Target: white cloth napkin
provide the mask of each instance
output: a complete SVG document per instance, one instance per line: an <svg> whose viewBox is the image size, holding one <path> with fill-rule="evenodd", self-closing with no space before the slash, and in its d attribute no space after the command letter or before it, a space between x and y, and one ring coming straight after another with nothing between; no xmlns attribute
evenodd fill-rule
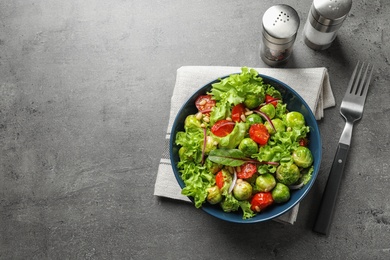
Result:
<svg viewBox="0 0 390 260"><path fill-rule="evenodd" d="M170 161L169 152L169 142L172 125L177 114L181 107L193 93L206 84L220 77L235 73L241 73L241 67L211 66L182 66L177 71L176 83L171 100L171 108L163 154L159 166L155 184L154 195L164 197L191 202L187 197L181 194L181 189L175 178ZM331 87L327 68L321 67L319 68L287 69L267 68L254 68L261 74L275 78L285 83L298 92L312 110L317 120L320 120L324 115L323 110L329 107L335 106L335 101ZM299 204L292 209L274 220L285 223L293 224L296 220L298 214Z"/></svg>

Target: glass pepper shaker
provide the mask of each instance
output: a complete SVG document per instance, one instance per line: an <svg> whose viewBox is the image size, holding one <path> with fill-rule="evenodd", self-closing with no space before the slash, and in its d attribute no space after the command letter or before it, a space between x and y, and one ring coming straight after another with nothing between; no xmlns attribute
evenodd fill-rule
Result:
<svg viewBox="0 0 390 260"><path fill-rule="evenodd" d="M260 49L260 55L262 59L267 65L275 67L285 64L288 60L292 52L293 46L299 26L300 21L297 12L290 6L284 4L280 4L271 7L264 13L262 21L263 30L262 31L262 43Z"/></svg>
<svg viewBox="0 0 390 260"><path fill-rule="evenodd" d="M304 41L306 45L315 50L322 50L326 49L331 46L332 43L336 37L339 29L342 25L348 14L351 8L352 4L352 0L314 0L311 7L306 23L304 27Z"/></svg>

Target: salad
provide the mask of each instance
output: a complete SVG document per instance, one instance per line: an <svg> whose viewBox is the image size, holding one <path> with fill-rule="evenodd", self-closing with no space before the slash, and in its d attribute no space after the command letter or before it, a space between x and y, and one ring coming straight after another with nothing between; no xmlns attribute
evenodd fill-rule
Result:
<svg viewBox="0 0 390 260"><path fill-rule="evenodd" d="M194 103L199 112L187 116L184 123L184 131L177 132L175 142L180 148L178 152L180 160L177 165L181 178L186 186L182 190L182 194L193 198L195 206L199 208L205 203L220 205L223 211L228 212L241 211L244 219L253 217L269 207L288 201L292 190L299 189L310 181L313 171L313 156L308 147L308 138L309 128L305 123L304 115L297 111L287 111L287 105L283 102L281 93L271 85L265 83L256 70L243 67L241 73L231 75L213 84L209 92L198 97Z"/></svg>

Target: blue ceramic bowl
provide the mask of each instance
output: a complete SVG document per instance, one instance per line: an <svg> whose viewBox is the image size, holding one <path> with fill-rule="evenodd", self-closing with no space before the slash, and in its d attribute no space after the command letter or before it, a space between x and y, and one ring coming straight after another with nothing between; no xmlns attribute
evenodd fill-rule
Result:
<svg viewBox="0 0 390 260"><path fill-rule="evenodd" d="M263 78L264 82L270 84L280 91L289 111L298 111L302 113L306 120L306 124L310 127L309 140L309 146L314 158L314 170L310 182L300 189L292 191L290 199L288 202L281 204L274 204L252 218L243 220L241 211L225 213L219 205L212 205L206 202L202 207L204 211L213 216L226 221L237 223L254 223L261 222L273 219L287 212L291 209L304 198L311 188L317 177L320 166L322 154L322 144L319 129L315 118L310 108L300 95L286 84L276 79L265 75L258 74ZM178 151L180 147L174 144L177 131L184 131L184 123L185 119L188 115L197 113L197 109L195 105L195 100L199 95L203 95L210 90L213 83L219 82L219 78L202 87L190 97L180 110L176 117L172 128L170 142L170 156L171 162L175 176L181 188L186 187L180 176L180 174L176 166L179 161Z"/></svg>

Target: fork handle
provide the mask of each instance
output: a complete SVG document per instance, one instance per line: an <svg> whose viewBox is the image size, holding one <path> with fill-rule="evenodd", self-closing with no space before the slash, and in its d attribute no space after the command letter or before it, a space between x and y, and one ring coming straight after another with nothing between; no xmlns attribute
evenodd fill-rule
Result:
<svg viewBox="0 0 390 260"><path fill-rule="evenodd" d="M339 142L329 175L326 186L324 191L314 227L313 226L313 231L324 235L328 235L333 217L336 201L343 174L344 168L346 161L349 149L349 145L347 145Z"/></svg>

